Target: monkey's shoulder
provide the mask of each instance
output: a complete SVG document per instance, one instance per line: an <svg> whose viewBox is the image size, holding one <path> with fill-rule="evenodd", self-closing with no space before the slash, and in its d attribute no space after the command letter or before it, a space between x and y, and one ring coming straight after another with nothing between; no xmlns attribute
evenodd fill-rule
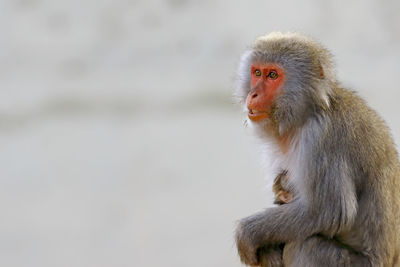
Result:
<svg viewBox="0 0 400 267"><path fill-rule="evenodd" d="M383 119L354 91L341 87L337 87L332 90L330 106L328 110L316 119L318 122L316 129L312 129L314 136L321 138L316 143L321 151L332 150L332 152L344 154L349 156L355 161L361 161L363 165L392 158L397 158L395 146L388 127Z"/></svg>
<svg viewBox="0 0 400 267"><path fill-rule="evenodd" d="M374 128L380 132L387 131L387 127L385 122L377 112L367 104L367 103L356 91L341 87L333 87L332 93L330 96L330 102L329 115L331 119L336 119L338 123L351 127L364 126L370 128L369 130L373 130Z"/></svg>

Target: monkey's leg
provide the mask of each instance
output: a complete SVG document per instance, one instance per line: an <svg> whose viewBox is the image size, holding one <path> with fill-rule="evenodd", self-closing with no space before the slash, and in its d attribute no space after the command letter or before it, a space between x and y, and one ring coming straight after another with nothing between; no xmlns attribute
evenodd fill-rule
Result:
<svg viewBox="0 0 400 267"><path fill-rule="evenodd" d="M346 248L338 242L334 240L325 238L326 237L315 235L303 241L296 241L286 244L283 253L283 261L285 266L290 267L322 267L367 267L372 266L368 258L358 253L352 251Z"/></svg>
<svg viewBox="0 0 400 267"><path fill-rule="evenodd" d="M260 264L260 267L283 267L283 263L282 258L284 244L278 244L276 245L269 245L262 248L258 250L258 256Z"/></svg>

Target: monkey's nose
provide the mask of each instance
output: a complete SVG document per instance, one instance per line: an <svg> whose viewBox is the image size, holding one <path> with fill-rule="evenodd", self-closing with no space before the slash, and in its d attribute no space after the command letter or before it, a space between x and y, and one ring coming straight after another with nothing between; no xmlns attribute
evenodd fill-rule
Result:
<svg viewBox="0 0 400 267"><path fill-rule="evenodd" d="M258 96L256 92L255 92L251 94L251 98L253 99L257 97Z"/></svg>

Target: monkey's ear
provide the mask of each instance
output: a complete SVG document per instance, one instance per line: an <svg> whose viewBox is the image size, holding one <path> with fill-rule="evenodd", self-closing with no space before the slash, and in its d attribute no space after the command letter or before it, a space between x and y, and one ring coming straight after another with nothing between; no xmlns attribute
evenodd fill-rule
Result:
<svg viewBox="0 0 400 267"><path fill-rule="evenodd" d="M318 66L318 70L319 78L322 79L325 77L324 72L324 70L321 63L319 61Z"/></svg>

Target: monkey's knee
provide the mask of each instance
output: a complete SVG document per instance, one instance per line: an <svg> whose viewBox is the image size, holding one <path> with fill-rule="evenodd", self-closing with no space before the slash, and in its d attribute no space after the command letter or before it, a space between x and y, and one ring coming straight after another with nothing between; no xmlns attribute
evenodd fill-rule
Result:
<svg viewBox="0 0 400 267"><path fill-rule="evenodd" d="M327 251L327 248L317 239L313 238L309 238L303 241L298 241L286 244L285 248L283 252L283 260L284 266L291 267L305 267L303 266L312 267L339 267L350 266L350 261L345 262L345 257L342 255L333 255L332 256L332 251ZM333 252L333 253L337 253L337 251Z"/></svg>
<svg viewBox="0 0 400 267"><path fill-rule="evenodd" d="M303 241L297 241L286 244L283 253L283 260L284 266L297 267L307 266L312 267L317 267L321 266L328 267L346 267L371 266L369 260L365 257L359 254L356 254L337 244L337 242L333 240L318 236L313 236Z"/></svg>
<svg viewBox="0 0 400 267"><path fill-rule="evenodd" d="M303 247L302 242L298 241L293 241L295 242L286 243L284 248L283 251L282 259L284 266L301 266L302 264L303 256Z"/></svg>
<svg viewBox="0 0 400 267"><path fill-rule="evenodd" d="M283 267L282 255L283 249L283 244L281 245L272 245L265 247L261 248L258 252L258 256L260 264L261 267Z"/></svg>

